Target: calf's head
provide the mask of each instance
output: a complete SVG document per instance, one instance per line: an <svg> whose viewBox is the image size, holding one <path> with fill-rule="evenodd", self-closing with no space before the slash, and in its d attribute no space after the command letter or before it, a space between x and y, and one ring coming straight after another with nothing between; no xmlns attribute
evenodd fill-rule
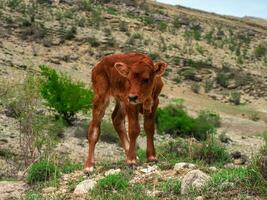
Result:
<svg viewBox="0 0 267 200"><path fill-rule="evenodd" d="M136 104L143 103L147 98L151 97L152 92L155 78L158 76L161 76L164 72L167 65L167 64L161 61L158 62L154 64L151 62L140 61L136 63L130 66L129 67L126 63L118 62L114 65L119 74L127 78L129 82L130 87L128 91L129 91L127 95L128 101L132 104Z"/></svg>

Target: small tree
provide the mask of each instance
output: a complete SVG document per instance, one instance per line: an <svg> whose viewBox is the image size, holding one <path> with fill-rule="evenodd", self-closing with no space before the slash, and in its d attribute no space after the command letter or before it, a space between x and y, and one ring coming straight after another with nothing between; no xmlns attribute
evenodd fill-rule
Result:
<svg viewBox="0 0 267 200"><path fill-rule="evenodd" d="M73 82L70 77L64 74L59 74L54 70L44 65L40 66L42 78L40 88L41 94L43 98L47 101L48 106L54 108L59 115L66 121L68 125L72 125L74 118L75 114L80 111L88 111L91 106L93 95L92 91L86 88L82 82Z"/></svg>

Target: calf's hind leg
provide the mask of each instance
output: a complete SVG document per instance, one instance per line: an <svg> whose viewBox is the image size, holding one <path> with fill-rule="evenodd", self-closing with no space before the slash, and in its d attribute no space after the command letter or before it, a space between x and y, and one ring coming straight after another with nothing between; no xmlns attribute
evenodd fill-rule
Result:
<svg viewBox="0 0 267 200"><path fill-rule="evenodd" d="M114 110L112 114L112 119L113 125L115 129L118 134L121 141L122 147L123 147L126 154L126 156L129 149L129 141L125 126L125 120L126 112L123 104L116 100L116 105Z"/></svg>
<svg viewBox="0 0 267 200"><path fill-rule="evenodd" d="M95 146L99 138L100 132L101 121L105 113L105 111L109 103L108 88L108 84L105 78L101 76L99 76L94 78L93 81L93 86L95 94L95 96L93 101L92 112L92 119L90 125L88 129L88 142L89 146L88 151L88 155L87 159L85 163L85 173L89 173L93 171L94 161L94 154ZM98 88L97 86L102 86Z"/></svg>

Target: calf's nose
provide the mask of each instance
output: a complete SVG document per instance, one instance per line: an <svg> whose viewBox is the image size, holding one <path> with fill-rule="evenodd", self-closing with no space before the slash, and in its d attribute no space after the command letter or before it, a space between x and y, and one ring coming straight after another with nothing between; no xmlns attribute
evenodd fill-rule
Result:
<svg viewBox="0 0 267 200"><path fill-rule="evenodd" d="M130 102L135 102L138 98L138 96L130 95L129 94L128 98Z"/></svg>

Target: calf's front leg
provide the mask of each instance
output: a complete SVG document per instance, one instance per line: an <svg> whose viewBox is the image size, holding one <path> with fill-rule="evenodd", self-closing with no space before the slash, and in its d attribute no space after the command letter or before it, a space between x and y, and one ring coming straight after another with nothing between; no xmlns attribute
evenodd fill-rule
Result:
<svg viewBox="0 0 267 200"><path fill-rule="evenodd" d="M135 151L136 145L136 140L138 136L140 133L140 127L138 119L138 111L136 107L130 105L126 108L128 120L128 133L130 145L129 144L129 149L127 155L127 164L130 165L135 165L136 163L136 155Z"/></svg>
<svg viewBox="0 0 267 200"><path fill-rule="evenodd" d="M158 105L158 99L156 99L152 108L152 111L149 113L144 113L144 126L145 132L147 136L147 150L146 152L148 161L151 162L155 162L157 161L155 149L154 145L154 141L155 125L155 112Z"/></svg>

